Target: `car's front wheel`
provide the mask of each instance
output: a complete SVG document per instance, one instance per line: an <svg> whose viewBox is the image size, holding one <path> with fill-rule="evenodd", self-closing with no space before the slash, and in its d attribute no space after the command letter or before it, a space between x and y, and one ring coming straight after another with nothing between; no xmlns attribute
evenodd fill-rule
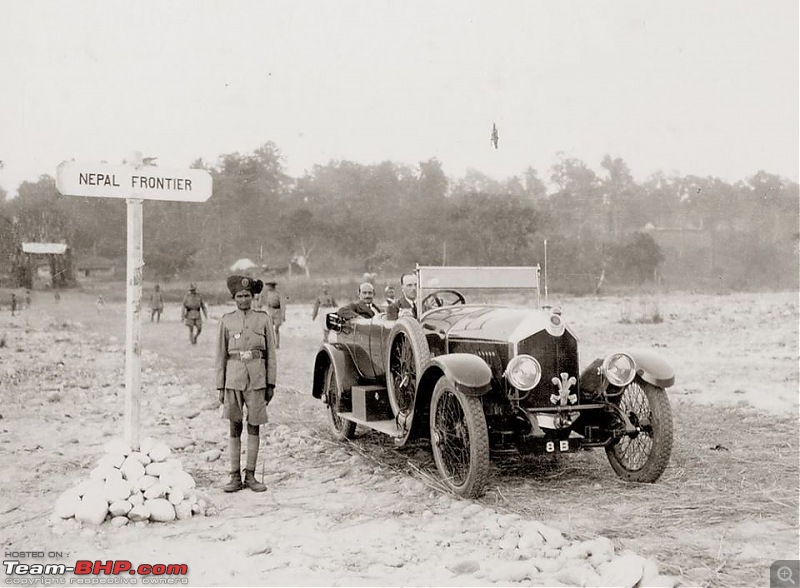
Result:
<svg viewBox="0 0 800 588"><path fill-rule="evenodd" d="M325 373L323 396L328 409L328 418L331 429L335 437L339 440L343 440L352 439L355 435L356 423L343 418L339 414L342 410L342 392L338 383L333 365L329 365Z"/></svg>
<svg viewBox="0 0 800 588"><path fill-rule="evenodd" d="M671 455L673 442L673 423L670 402L664 389L642 381L638 377L621 391L617 403L620 410L628 419L636 430L634 434L624 434L606 448L607 456L612 467L618 476L628 481L650 483L657 481L667 467Z"/></svg>
<svg viewBox="0 0 800 588"><path fill-rule="evenodd" d="M480 398L470 397L457 390L446 378L441 378L437 383L433 392L430 411L430 422L431 442L434 459L439 472L446 486L457 495L470 498L482 495L488 480L489 470L489 443L487 426Z"/></svg>

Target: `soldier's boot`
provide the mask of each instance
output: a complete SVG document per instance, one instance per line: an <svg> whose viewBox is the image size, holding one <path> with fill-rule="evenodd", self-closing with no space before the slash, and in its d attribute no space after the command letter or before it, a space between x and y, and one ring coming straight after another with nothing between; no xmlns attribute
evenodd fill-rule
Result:
<svg viewBox="0 0 800 588"><path fill-rule="evenodd" d="M251 434L248 430L247 441L247 462L245 470L244 485L255 492L262 492L267 489L266 485L261 483L256 480L254 475L259 451L260 439L258 434Z"/></svg>
<svg viewBox="0 0 800 588"><path fill-rule="evenodd" d="M241 437L229 437L229 454L231 466L230 481L222 488L226 492L235 492L244 488L241 477L240 467L241 467Z"/></svg>
<svg viewBox="0 0 800 588"><path fill-rule="evenodd" d="M242 482L241 471L230 472L230 481L222 487L225 492L235 492L240 490L244 488L244 484Z"/></svg>
<svg viewBox="0 0 800 588"><path fill-rule="evenodd" d="M244 482L244 486L250 489L255 492L262 492L267 490L267 486L262 483L258 482L255 478L254 474L255 474L254 470L250 470L246 469L245 472Z"/></svg>

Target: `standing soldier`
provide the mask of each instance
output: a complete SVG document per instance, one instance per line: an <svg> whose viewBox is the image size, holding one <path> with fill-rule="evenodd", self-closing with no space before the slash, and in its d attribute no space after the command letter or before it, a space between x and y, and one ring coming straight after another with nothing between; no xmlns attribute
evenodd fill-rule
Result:
<svg viewBox="0 0 800 588"><path fill-rule="evenodd" d="M236 304L236 310L222 316L219 322L216 362L216 386L223 409L223 418L230 420L229 452L230 462L230 481L222 488L227 492L234 492L246 487L256 492L266 491L266 486L254 478L260 443L260 425L268 423L267 407L274 394L276 378L276 360L274 330L269 313L251 310L253 295L262 290L263 282L244 276L233 275L227 279L227 286ZM241 439L245 405L247 409L247 451L244 483L241 477Z"/></svg>
<svg viewBox="0 0 800 588"><path fill-rule="evenodd" d="M202 330L202 321L201 312L208 319L207 307L201 296L197 291L197 287L195 283L191 283L188 291L184 297L182 305L181 317L184 323L189 329L190 340L192 344L196 344L198 337Z"/></svg>
<svg viewBox="0 0 800 588"><path fill-rule="evenodd" d="M333 296L328 293L328 283L323 281L321 288L321 293L316 297L313 308L312 315L312 321L316 321L320 308L334 308L338 306ZM327 313L323 312L321 315L321 326L323 334L323 341L328 342L329 331L326 327L325 322Z"/></svg>
<svg viewBox="0 0 800 588"><path fill-rule="evenodd" d="M154 290L151 294L149 303L151 312L150 317L151 322L153 322L155 316L157 318L157 322L160 322L160 318L164 307L164 300L163 295L158 284L155 284Z"/></svg>
<svg viewBox="0 0 800 588"><path fill-rule="evenodd" d="M30 289L28 289L27 291L26 289L25 299L26 309L30 309L31 308L32 298Z"/></svg>
<svg viewBox="0 0 800 588"><path fill-rule="evenodd" d="M10 307L11 309L11 314L13 317L16 313L17 307L17 301L16 294L12 292L11 295Z"/></svg>
<svg viewBox="0 0 800 588"><path fill-rule="evenodd" d="M252 308L254 310L262 310L263 306L263 301L261 297L261 293L254 295L253 299Z"/></svg>
<svg viewBox="0 0 800 588"><path fill-rule="evenodd" d="M266 309L272 320L275 332L275 340L276 348L280 348L280 334L279 332L281 324L285 321L285 304L276 288L277 281L272 280L263 282L266 288L262 296L263 300L266 304Z"/></svg>

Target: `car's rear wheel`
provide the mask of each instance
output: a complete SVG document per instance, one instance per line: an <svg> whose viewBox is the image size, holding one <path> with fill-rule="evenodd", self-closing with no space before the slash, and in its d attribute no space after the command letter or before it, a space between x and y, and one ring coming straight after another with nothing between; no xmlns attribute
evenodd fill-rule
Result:
<svg viewBox="0 0 800 588"><path fill-rule="evenodd" d="M607 456L612 467L618 476L629 481L651 483L657 481L666 468L671 456L673 441L673 422L670 402L664 389L645 382L637 378L621 391L617 403L621 412L627 416L631 423L638 431L632 435L623 435L614 443L606 448Z"/></svg>
<svg viewBox="0 0 800 588"><path fill-rule="evenodd" d="M489 442L487 425L480 398L470 397L457 390L445 377L439 379L434 389L431 401L430 420L431 443L435 463L444 482L451 491L460 496L471 498L482 495L488 480L489 470Z"/></svg>
<svg viewBox="0 0 800 588"><path fill-rule="evenodd" d="M409 432L413 418L418 378L431 359L430 351L421 327L417 321L411 317L400 317L389 334L386 373L386 379L389 402L398 424L404 431Z"/></svg>
<svg viewBox="0 0 800 588"><path fill-rule="evenodd" d="M331 429L335 437L339 440L343 440L352 439L355 435L356 423L343 418L337 413L342 412L342 392L338 383L333 365L329 365L325 373L323 396L328 408L328 418Z"/></svg>

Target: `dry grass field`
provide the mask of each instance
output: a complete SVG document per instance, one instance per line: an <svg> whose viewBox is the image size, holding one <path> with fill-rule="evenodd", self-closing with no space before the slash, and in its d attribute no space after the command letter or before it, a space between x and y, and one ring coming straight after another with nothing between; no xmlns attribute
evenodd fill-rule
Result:
<svg viewBox="0 0 800 588"><path fill-rule="evenodd" d="M676 431L672 462L657 485L628 485L615 477L602 451L585 452L553 461L508 462L494 468L490 490L478 501L459 501L439 489L430 453L423 444L398 451L380 435L364 431L352 444L336 444L328 433L323 405L310 397L311 366L320 336L307 305L291 305L282 332L277 396L270 406L271 423L263 430L261 465L268 493L226 495L219 490L226 477L225 446L227 426L219 417L212 380L216 319L227 309L217 305L197 347L190 345L176 305L169 306L160 324L143 322L143 434L167 441L213 502L218 514L165 525L87 528L50 519L54 501L62 491L87 477L109 440L121 436L124 405L124 305L116 301L96 310L92 293L65 292L57 305L49 294L36 292L32 308L13 318L5 307L0 313L0 443L3 482L0 492L0 521L6 550L63 552L65 561L77 559L126 559L136 562L188 563L191 585L508 585L494 571L508 564L495 523L535 520L559 529L568 539L611 538L617 551L630 550L653 560L680 585L767 586L771 561L798 556L798 542L798 300L796 292L721 295L682 294L625 298L551 298L580 335L582 364L619 346L656 348L677 368L677 383L670 391ZM482 573L455 576L451 563L466 558L480 560ZM216 449L223 458L209 461Z"/></svg>

